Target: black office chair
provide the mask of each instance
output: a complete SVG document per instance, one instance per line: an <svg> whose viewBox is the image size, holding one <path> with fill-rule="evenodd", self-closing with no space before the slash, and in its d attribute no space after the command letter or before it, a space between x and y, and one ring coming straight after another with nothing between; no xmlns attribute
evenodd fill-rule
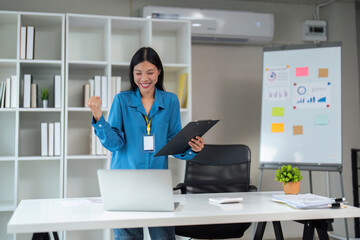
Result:
<svg viewBox="0 0 360 240"><path fill-rule="evenodd" d="M250 171L251 153L249 147L245 145L218 145L206 144L202 151L193 159L186 162L186 166L184 182L177 185L173 190L181 190L181 194L209 193L228 192L240 192L257 191L256 187L250 184ZM199 225L191 226L175 226L175 234L180 236L192 238L205 239L239 238L243 236L244 232L250 227L251 223L236 223L232 224Z"/></svg>

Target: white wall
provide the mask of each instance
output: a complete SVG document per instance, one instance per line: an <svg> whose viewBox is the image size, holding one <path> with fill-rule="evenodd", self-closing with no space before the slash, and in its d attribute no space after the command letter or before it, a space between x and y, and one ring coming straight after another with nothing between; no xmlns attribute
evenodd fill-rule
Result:
<svg viewBox="0 0 360 240"><path fill-rule="evenodd" d="M261 105L262 47L257 46L193 44L192 48L193 78L193 119L202 119L206 118L221 119L217 126L204 137L208 143L240 143L249 145L252 151L252 166L251 173L253 184L257 185L259 180L259 172L258 167ZM185 0L181 1L171 0L75 0L29 0L25 1L15 0L0 0L0 10L27 11L65 12L121 16L138 16L143 5L155 5L252 11L273 13L275 17L275 36L273 45L292 44L302 44L301 37L301 23L307 19L311 19L316 6L311 5L289 4L226 0ZM352 203L351 165L350 148L360 148L359 84L356 33L356 17L354 0L348 0L334 3L322 9L320 16L328 22L329 41L343 41L342 63L343 127L343 158L345 193L348 200ZM274 181L274 171L268 170L263 174L262 190L281 190L280 184ZM320 194L326 194L326 182L325 173L321 172L313 172L314 192ZM293 222L283 223L284 238L292 237L297 238L302 234L302 226ZM330 173L331 193L335 195L340 195L338 174ZM301 192L309 192L308 172L305 172L301 188ZM344 236L344 221L337 221L335 228L337 233ZM269 224L266 231L266 238L273 238L273 230ZM350 233L353 237L353 224L350 224ZM247 240L251 232L247 231Z"/></svg>
<svg viewBox="0 0 360 240"><path fill-rule="evenodd" d="M0 10L19 11L45 12L62 13L69 13L92 14L100 15L123 16L130 16L131 10L130 1L126 0L0 0Z"/></svg>
<svg viewBox="0 0 360 240"><path fill-rule="evenodd" d="M249 145L252 150L252 167L251 174L253 183L257 184L259 175L258 165L260 126L262 62L262 49L257 47L234 46L193 45L193 107L195 119L208 118L218 118L222 120L219 124L205 139L212 143L244 143ZM345 195L349 201L353 202L351 175L351 159L350 150L360 146L359 87L356 30L355 6L353 2L341 2L332 4L321 11L321 18L328 21L329 41L342 41L343 45L342 52L342 72L343 144L343 176L345 188ZM300 34L301 24L305 19L311 19L314 6L306 6L273 4L262 9L260 5L257 11L262 12L268 11L275 13L275 24L276 30L275 34L274 45L281 44L297 44L302 43ZM321 194L326 194L326 174L322 172L313 172L314 193ZM280 185L273 181L274 172L267 169L264 173L262 183L262 190L281 190ZM341 196L339 174L330 173L330 195L335 196ZM288 222L283 228L286 237L299 236L299 227ZM337 235L345 236L344 220L336 220L334 226ZM302 193L310 191L308 173L305 173L301 188ZM349 232L352 237L354 233L353 221L349 220ZM209 94L205 93L204 89L209 89ZM249 8L242 8L243 11Z"/></svg>
<svg viewBox="0 0 360 240"><path fill-rule="evenodd" d="M343 167L345 191L345 195L350 202L353 202L351 171L351 148L358 148L360 144L360 129L359 125L360 121L359 114L359 85L358 64L357 47L356 24L356 18L355 3L340 3L337 2L324 9L321 16L328 21L329 39L332 41L342 41L343 45L342 50L342 97L343 144ZM340 195L339 178L331 177L332 193L335 194ZM341 231L341 224L335 224L335 230L339 232ZM350 225L351 232L353 233L353 223L351 220ZM341 23L336 19L342 19Z"/></svg>

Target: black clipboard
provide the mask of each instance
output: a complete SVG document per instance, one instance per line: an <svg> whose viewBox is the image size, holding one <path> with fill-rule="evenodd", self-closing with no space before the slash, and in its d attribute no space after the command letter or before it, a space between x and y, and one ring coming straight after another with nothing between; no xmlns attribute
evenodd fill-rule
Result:
<svg viewBox="0 0 360 240"><path fill-rule="evenodd" d="M198 136L202 137L206 132L216 124L220 120L201 120L197 121L192 121L190 122L162 148L154 155L155 157L159 156L179 154L184 153L189 147L188 142L193 138L197 136Z"/></svg>

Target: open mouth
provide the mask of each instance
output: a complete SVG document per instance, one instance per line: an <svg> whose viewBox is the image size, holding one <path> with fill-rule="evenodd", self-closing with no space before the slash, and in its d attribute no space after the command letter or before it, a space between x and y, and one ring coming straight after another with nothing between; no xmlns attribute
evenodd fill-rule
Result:
<svg viewBox="0 0 360 240"><path fill-rule="evenodd" d="M152 84L148 83L140 83L141 87L146 88L147 88Z"/></svg>

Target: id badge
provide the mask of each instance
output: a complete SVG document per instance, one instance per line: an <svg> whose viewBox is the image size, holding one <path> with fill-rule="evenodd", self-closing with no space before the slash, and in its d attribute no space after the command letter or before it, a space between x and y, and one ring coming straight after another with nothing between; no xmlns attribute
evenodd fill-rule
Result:
<svg viewBox="0 0 360 240"><path fill-rule="evenodd" d="M143 134L143 148L144 152L154 152L155 150L155 136L153 134L147 135L149 134L145 134L144 136Z"/></svg>

